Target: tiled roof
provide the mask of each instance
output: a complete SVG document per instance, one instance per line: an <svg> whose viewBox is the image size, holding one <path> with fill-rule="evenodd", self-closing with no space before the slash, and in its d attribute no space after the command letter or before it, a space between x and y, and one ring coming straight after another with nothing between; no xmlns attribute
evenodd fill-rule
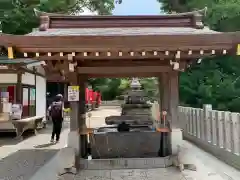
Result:
<svg viewBox="0 0 240 180"><path fill-rule="evenodd" d="M1 57L0 60L0 64L3 65L18 64L24 64L28 65L34 63L39 62L38 60L26 59L8 59L6 56L5 58Z"/></svg>
<svg viewBox="0 0 240 180"><path fill-rule="evenodd" d="M79 36L121 36L142 35L180 35L201 34L213 34L218 33L220 32L213 31L206 27L203 29L197 29L186 27L173 27L169 28L163 27L164 28L159 27L155 27L151 28L147 27L149 28L87 28L57 29L49 29L46 31L36 31L29 34L26 36Z"/></svg>

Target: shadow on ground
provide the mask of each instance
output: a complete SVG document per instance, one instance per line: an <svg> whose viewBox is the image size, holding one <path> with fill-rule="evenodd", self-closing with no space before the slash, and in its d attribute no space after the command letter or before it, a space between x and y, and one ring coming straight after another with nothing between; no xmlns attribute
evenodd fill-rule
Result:
<svg viewBox="0 0 240 180"><path fill-rule="evenodd" d="M15 145L36 135L34 133L32 130L28 130L23 133L22 139L16 138L16 133L12 133L8 132L0 133L0 147L6 145ZM50 123L48 124L47 124L46 128L38 130L38 134L49 134L49 136L52 132L52 124ZM63 131L68 128L69 128L69 120L68 120L63 123L62 131ZM45 146L48 147L50 146Z"/></svg>
<svg viewBox="0 0 240 180"><path fill-rule="evenodd" d="M58 151L59 150L49 149L24 149L16 152L0 160L0 179L3 180L29 180L36 172L40 168L50 160Z"/></svg>
<svg viewBox="0 0 240 180"><path fill-rule="evenodd" d="M34 148L40 148L38 149L42 148L45 148L55 145L55 143L45 143L47 144L42 144L34 146Z"/></svg>
<svg viewBox="0 0 240 180"><path fill-rule="evenodd" d="M10 132L1 132L0 135L0 147L6 145L15 145L33 136L34 136L34 132L30 130L29 131L25 131L22 136L22 139L18 138L16 138L16 133Z"/></svg>

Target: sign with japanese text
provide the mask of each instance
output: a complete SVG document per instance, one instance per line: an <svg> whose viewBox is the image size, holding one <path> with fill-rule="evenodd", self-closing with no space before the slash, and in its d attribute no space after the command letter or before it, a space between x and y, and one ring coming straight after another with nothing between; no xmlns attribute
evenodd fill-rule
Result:
<svg viewBox="0 0 240 180"><path fill-rule="evenodd" d="M79 86L68 86L68 101L79 101Z"/></svg>

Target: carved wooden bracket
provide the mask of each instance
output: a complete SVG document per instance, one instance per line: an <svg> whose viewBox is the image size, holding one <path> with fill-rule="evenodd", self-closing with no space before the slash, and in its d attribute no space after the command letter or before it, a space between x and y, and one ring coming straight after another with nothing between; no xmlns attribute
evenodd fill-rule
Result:
<svg viewBox="0 0 240 180"><path fill-rule="evenodd" d="M203 29L204 27L203 20L203 16L205 16L207 11L207 7L204 8L204 9L196 11L193 12L193 23L196 29Z"/></svg>
<svg viewBox="0 0 240 180"><path fill-rule="evenodd" d="M49 16L41 16L40 19L40 24L39 31L45 31L49 28L50 20Z"/></svg>

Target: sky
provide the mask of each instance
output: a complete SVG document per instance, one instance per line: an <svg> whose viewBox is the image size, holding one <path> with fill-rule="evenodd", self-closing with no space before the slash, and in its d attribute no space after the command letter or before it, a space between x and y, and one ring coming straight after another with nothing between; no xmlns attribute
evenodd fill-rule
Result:
<svg viewBox="0 0 240 180"><path fill-rule="evenodd" d="M121 0L123 1L122 4L116 4L116 6L114 10L113 11L113 15L155 15L160 14L160 3L157 2L157 0ZM96 15L96 13L91 12L87 9L85 9L83 13L79 13L82 15Z"/></svg>
<svg viewBox="0 0 240 180"><path fill-rule="evenodd" d="M160 14L160 4L156 1L158 0L121 0L123 1L122 4L118 5L118 3L113 11L113 15L155 15Z"/></svg>

